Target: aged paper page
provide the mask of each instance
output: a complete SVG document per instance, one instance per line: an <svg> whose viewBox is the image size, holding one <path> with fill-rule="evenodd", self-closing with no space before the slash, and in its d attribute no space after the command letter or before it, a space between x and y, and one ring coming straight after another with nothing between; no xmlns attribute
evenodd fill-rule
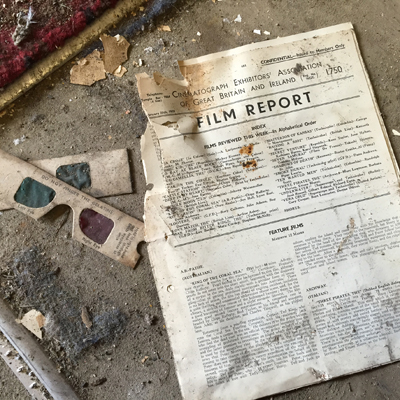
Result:
<svg viewBox="0 0 400 400"><path fill-rule="evenodd" d="M397 169L350 23L321 30L252 45L179 63L184 80L169 80L159 75L137 77L141 98L150 123L143 142L143 156L148 182L155 186L147 193L145 207L146 237L184 399L252 399L299 387L397 360L400 356L400 318L397 312L400 302L400 276L397 265L400 254L400 209Z"/></svg>

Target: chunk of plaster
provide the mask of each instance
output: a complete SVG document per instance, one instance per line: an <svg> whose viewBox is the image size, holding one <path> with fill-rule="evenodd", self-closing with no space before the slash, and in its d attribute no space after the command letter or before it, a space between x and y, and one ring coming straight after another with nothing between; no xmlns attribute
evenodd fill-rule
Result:
<svg viewBox="0 0 400 400"><path fill-rule="evenodd" d="M40 339L42 339L42 333L41 328L45 325L46 321L46 319L41 312L40 312L36 310L32 310L25 314L21 320L17 320L17 322L22 324L24 326L31 332Z"/></svg>
<svg viewBox="0 0 400 400"><path fill-rule="evenodd" d="M124 76L123 75L127 72L127 69L124 67L120 65L113 73L113 75L120 78Z"/></svg>

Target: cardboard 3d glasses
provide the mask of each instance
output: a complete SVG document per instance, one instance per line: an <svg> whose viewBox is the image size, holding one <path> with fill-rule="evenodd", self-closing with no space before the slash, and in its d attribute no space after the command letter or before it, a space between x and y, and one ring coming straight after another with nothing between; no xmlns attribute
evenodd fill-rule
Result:
<svg viewBox="0 0 400 400"><path fill-rule="evenodd" d="M128 266L134 267L139 257L136 249L139 242L143 241L144 235L144 226L142 222L80 191L40 169L5 152L0 149L0 201L17 210L36 219L43 216L56 206L63 204L68 205L73 211L73 227L72 238Z"/></svg>

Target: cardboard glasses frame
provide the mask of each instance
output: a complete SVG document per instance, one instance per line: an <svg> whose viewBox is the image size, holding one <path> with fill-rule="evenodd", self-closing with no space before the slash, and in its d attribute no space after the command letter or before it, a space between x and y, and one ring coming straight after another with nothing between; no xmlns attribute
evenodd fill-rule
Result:
<svg viewBox="0 0 400 400"><path fill-rule="evenodd" d="M32 165L20 159L0 150L0 199L10 207L20 211L32 217L37 220L59 205L67 205L73 210L73 221L72 238L127 266L134 267L139 257L137 250L138 243L144 240L144 226L142 222L86 194ZM38 200L33 198L35 191L31 188L41 191L41 195Z"/></svg>

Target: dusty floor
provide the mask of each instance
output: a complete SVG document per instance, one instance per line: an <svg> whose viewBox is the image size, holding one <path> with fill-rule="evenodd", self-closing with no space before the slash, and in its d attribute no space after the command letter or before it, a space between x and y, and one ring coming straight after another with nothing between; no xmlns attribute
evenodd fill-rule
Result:
<svg viewBox="0 0 400 400"><path fill-rule="evenodd" d="M400 96L399 50L400 46L400 2L396 0L335 0L274 0L234 1L190 0L154 24L170 25L171 32L145 31L131 40L130 60L125 64L129 72L122 78L111 77L90 87L69 84L69 63L17 101L0 120L0 148L24 159L45 158L122 148L131 149L134 194L108 198L104 201L137 218L142 218L145 183L140 157L140 135L144 132L146 121L137 96L135 73L159 71L170 77L179 77L176 60L194 57L268 39L253 33L254 29L271 31L270 39L350 21L354 24L363 55L388 131L400 128L400 115L398 111ZM93 313L116 307L129 318L124 332L111 341L97 344L82 353L75 364L57 360L81 397L88 400L123 399L181 399L167 336L146 250L145 243L140 246L141 259L134 271L71 240L71 213L63 226L63 216L56 216L37 222L16 211L6 211L0 217L0 254L2 268L10 265L18 252L36 245L54 267L61 269L56 279L59 285ZM275 399L400 399L399 364L395 364L273 397ZM0 365L0 399L25 399L21 389L1 360ZM390 135L396 154L400 158L400 138ZM15 147L12 139L27 136L26 141ZM96 379L105 377L107 381L99 386L91 386ZM144 60L144 67L133 67L133 61ZM241 23L226 22L235 19L239 13L243 19ZM147 315L156 317L150 326ZM154 52L146 53L144 49L152 46ZM149 357L145 363L140 362L145 356Z"/></svg>

